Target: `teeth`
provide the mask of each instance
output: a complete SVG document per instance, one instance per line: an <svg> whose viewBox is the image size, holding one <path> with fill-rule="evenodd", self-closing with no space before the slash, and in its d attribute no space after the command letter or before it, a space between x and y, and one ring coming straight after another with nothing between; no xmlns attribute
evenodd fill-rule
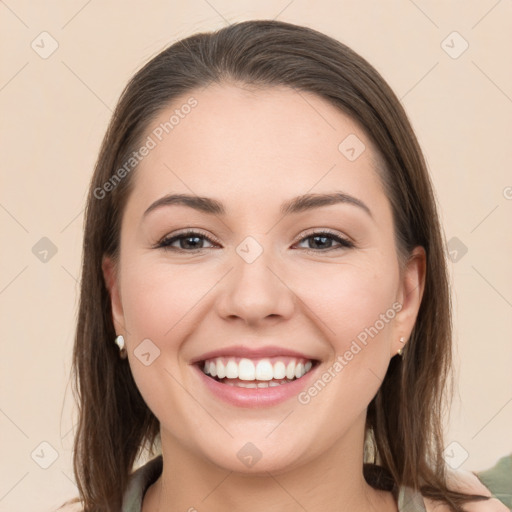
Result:
<svg viewBox="0 0 512 512"><path fill-rule="evenodd" d="M249 359L241 359L238 366L238 378L242 380L252 381L255 380L255 367L253 362Z"/></svg>
<svg viewBox="0 0 512 512"><path fill-rule="evenodd" d="M256 368L256 372L255 376L257 380L264 381L268 381L274 379L274 372L273 367L269 360L264 360L258 361ZM264 387L263 385L259 387Z"/></svg>
<svg viewBox="0 0 512 512"><path fill-rule="evenodd" d="M223 381L223 383L233 387L252 388L263 388L274 387L291 382L290 380L273 381L263 382L251 381L253 382L246 382L238 380L232 380L228 379L228 380Z"/></svg>
<svg viewBox="0 0 512 512"><path fill-rule="evenodd" d="M273 370L274 378L277 379L281 379L285 378L286 374L286 367L284 363L280 361L279 361L274 364Z"/></svg>
<svg viewBox="0 0 512 512"><path fill-rule="evenodd" d="M254 382L239 382L238 385L239 387L250 388L256 388L257 386L258 385Z"/></svg>
<svg viewBox="0 0 512 512"><path fill-rule="evenodd" d="M287 366L286 371L286 377L289 379L293 379L295 376L295 364L292 360Z"/></svg>
<svg viewBox="0 0 512 512"><path fill-rule="evenodd" d="M218 357L204 362L203 369L204 373L220 380L225 379L238 379L251 385L243 385L243 383L238 383L242 387L273 387L280 384L274 381L284 381L285 378L289 381L300 378L312 369L313 363L304 359L292 358L266 358L256 361L246 358L224 358Z"/></svg>
<svg viewBox="0 0 512 512"><path fill-rule="evenodd" d="M238 378L238 366L235 361L231 360L227 362L225 374L226 372L226 378L231 379Z"/></svg>
<svg viewBox="0 0 512 512"><path fill-rule="evenodd" d="M218 360L216 364L216 368L217 376L219 379L226 377L226 370L224 365L222 361L220 360Z"/></svg>

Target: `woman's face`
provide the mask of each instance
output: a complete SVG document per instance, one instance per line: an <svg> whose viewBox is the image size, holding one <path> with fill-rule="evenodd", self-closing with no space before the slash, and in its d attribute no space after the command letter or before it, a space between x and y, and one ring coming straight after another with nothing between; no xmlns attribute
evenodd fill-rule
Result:
<svg viewBox="0 0 512 512"><path fill-rule="evenodd" d="M299 465L348 443L360 452L367 405L378 390L389 363L413 328L423 289L424 257L419 249L401 276L399 272L390 204L378 179L376 154L369 139L356 123L318 96L285 88L252 89L217 84L182 97L154 120L144 140L149 150L134 172L134 186L123 213L118 268L106 258L103 269L111 294L116 332L125 336L132 373L144 400L160 422L163 445L180 447L191 455L234 471L277 471ZM180 201L170 196L178 194L189 197Z"/></svg>

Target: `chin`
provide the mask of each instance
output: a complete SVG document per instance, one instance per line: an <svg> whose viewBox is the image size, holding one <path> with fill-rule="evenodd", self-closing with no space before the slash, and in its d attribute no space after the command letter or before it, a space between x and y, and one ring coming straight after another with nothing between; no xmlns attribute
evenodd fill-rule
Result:
<svg viewBox="0 0 512 512"><path fill-rule="evenodd" d="M278 437L271 441L262 436L261 440L257 435L253 437L244 436L244 439L232 439L230 443L225 443L222 448L217 445L210 450L206 447L202 446L202 455L208 459L214 465L227 471L250 475L268 476L269 472L275 474L284 473L305 463L307 458L305 453L296 449L302 443L298 440L292 440L288 437L288 444L284 444Z"/></svg>

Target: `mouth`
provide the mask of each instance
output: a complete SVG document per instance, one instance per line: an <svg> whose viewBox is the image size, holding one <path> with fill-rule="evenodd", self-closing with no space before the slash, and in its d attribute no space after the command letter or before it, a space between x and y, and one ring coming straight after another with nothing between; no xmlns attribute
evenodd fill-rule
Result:
<svg viewBox="0 0 512 512"><path fill-rule="evenodd" d="M197 362L198 367L204 375L217 382L229 386L250 389L272 388L286 385L301 379L320 363L316 360L287 356L253 359L238 357L217 357Z"/></svg>

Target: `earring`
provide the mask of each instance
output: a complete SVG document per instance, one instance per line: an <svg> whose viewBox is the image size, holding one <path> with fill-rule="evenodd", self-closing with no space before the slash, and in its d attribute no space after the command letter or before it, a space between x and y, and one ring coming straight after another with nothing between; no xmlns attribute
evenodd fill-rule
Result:
<svg viewBox="0 0 512 512"><path fill-rule="evenodd" d="M401 356L403 355L403 348L400 348L397 352L398 355ZM405 338L401 336L399 341L403 344L405 343Z"/></svg>
<svg viewBox="0 0 512 512"><path fill-rule="evenodd" d="M118 335L115 340L116 345L118 345L120 351L120 355L121 359L126 359L127 357L127 352L125 346L125 341L123 336L122 335Z"/></svg>

